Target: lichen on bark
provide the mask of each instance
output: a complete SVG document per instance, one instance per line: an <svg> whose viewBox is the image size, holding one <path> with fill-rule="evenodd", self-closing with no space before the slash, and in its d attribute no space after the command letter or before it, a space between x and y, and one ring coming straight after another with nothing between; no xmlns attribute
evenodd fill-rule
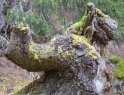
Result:
<svg viewBox="0 0 124 95"><path fill-rule="evenodd" d="M79 35L74 35L73 33L73 45L75 45L75 44L83 42L86 46L88 50L88 54L94 58L92 59L97 59L98 54L97 53L94 47L89 44L86 39L87 38L82 37L77 36Z"/></svg>

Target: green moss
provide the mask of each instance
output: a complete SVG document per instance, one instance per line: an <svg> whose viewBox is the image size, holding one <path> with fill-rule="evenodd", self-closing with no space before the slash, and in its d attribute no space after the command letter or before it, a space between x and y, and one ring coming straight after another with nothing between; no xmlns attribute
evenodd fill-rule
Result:
<svg viewBox="0 0 124 95"><path fill-rule="evenodd" d="M117 63L119 63L119 67L115 70L115 77L118 78L124 79L124 59L123 58L119 58L119 62Z"/></svg>
<svg viewBox="0 0 124 95"><path fill-rule="evenodd" d="M75 45L79 42L86 42L84 43L89 44L89 40L85 37L83 36L73 35L75 34L72 35L73 41L73 45Z"/></svg>
<svg viewBox="0 0 124 95"><path fill-rule="evenodd" d="M35 46L35 43L31 42L29 45L29 53L31 53L32 54L34 59L37 60L38 58L38 52L35 48L36 44Z"/></svg>
<svg viewBox="0 0 124 95"><path fill-rule="evenodd" d="M59 53L61 57L66 58L67 56L71 56L74 55L75 51L75 49L64 51L63 51L61 46L58 46L58 55ZM55 36L50 42L51 45L54 45L54 43L56 40ZM52 49L47 49L46 53L47 52L53 51L54 48L50 48ZM62 38L63 40L67 38L65 37L64 35Z"/></svg>
<svg viewBox="0 0 124 95"><path fill-rule="evenodd" d="M24 27L25 25L21 22L16 26L20 27Z"/></svg>
<svg viewBox="0 0 124 95"><path fill-rule="evenodd" d="M21 27L20 31L24 33L25 33L28 28L29 27Z"/></svg>
<svg viewBox="0 0 124 95"><path fill-rule="evenodd" d="M42 91L44 94L45 95L47 94L45 94L45 90L43 90L43 84L40 82L42 82L42 78L35 80L30 82L30 83L26 85L21 89L11 94L12 95L41 95Z"/></svg>
<svg viewBox="0 0 124 95"><path fill-rule="evenodd" d="M78 35L74 35L74 33L72 37L73 37L73 45L75 45L80 42L83 42L86 46L89 51L88 54L94 58L92 59L97 59L98 56L96 51L95 51L94 47L90 45L87 41L85 37L79 37Z"/></svg>
<svg viewBox="0 0 124 95"><path fill-rule="evenodd" d="M13 95L17 95L19 93L15 92L13 93L11 94Z"/></svg>
<svg viewBox="0 0 124 95"><path fill-rule="evenodd" d="M86 11L84 14L84 15L81 20L83 22L82 25L83 26L84 26L86 19L87 21L87 17L88 15Z"/></svg>
<svg viewBox="0 0 124 95"><path fill-rule="evenodd" d="M61 47L59 45L58 47L58 53L62 53L63 52Z"/></svg>
<svg viewBox="0 0 124 95"><path fill-rule="evenodd" d="M83 28L83 26L84 26L87 19L87 13L85 11L85 13L81 20L80 21L73 24L69 27L65 33L70 33L70 31L73 31L73 34L75 34L81 29L79 28Z"/></svg>
<svg viewBox="0 0 124 95"><path fill-rule="evenodd" d="M29 54L30 52L33 56L33 59L36 60L43 59L41 58L46 58L52 54L53 54L54 48L55 50L54 46L50 46L44 47L43 51L40 47L38 49L38 45L33 42L32 41L29 45ZM72 44L75 45L79 42L84 42L85 45L86 43L87 48L89 51L88 55L89 54L90 55L95 59L97 59L97 54L93 47L88 43L89 41L84 36L80 36L72 34L73 41ZM63 51L61 46L58 46L58 55L59 53L61 57L66 58L69 56L70 56L74 55L75 51L75 49L64 51ZM51 41L51 45L53 45L56 39L57 38L53 38ZM63 37L63 39L66 39L66 37Z"/></svg>
<svg viewBox="0 0 124 95"><path fill-rule="evenodd" d="M17 25L17 26L23 34L24 33L27 31L28 27L25 27L25 26L22 22Z"/></svg>
<svg viewBox="0 0 124 95"><path fill-rule="evenodd" d="M25 91L26 89L30 89L32 87L33 83L33 80L32 82L24 86L22 89L18 90L11 94L14 95L26 95Z"/></svg>
<svg viewBox="0 0 124 95"><path fill-rule="evenodd" d="M119 56L113 55L109 57L109 60L113 63L118 63L120 58Z"/></svg>
<svg viewBox="0 0 124 95"><path fill-rule="evenodd" d="M54 47L49 46L45 46L44 44L44 47L40 46L37 46L39 45L34 43L34 42L31 42L28 47L29 51L29 53L33 55L33 59L35 60L44 59L45 57L45 59L49 56L51 55L54 50Z"/></svg>
<svg viewBox="0 0 124 95"><path fill-rule="evenodd" d="M77 32L76 28L74 26L70 26L65 33L65 34L69 33L74 34L78 33Z"/></svg>
<svg viewBox="0 0 124 95"><path fill-rule="evenodd" d="M47 55L51 54L54 50L54 48L52 47L47 47L46 51L45 52L46 56Z"/></svg>
<svg viewBox="0 0 124 95"><path fill-rule="evenodd" d="M83 36L80 37L85 41L85 42L90 43L89 39Z"/></svg>
<svg viewBox="0 0 124 95"><path fill-rule="evenodd" d="M75 51L75 49L64 51L62 50L61 46L58 46L58 53L62 56L60 57L67 58L69 56L70 56L74 55Z"/></svg>
<svg viewBox="0 0 124 95"><path fill-rule="evenodd" d="M55 37L53 38L52 39L50 42L51 45L53 45L55 40L57 39Z"/></svg>
<svg viewBox="0 0 124 95"><path fill-rule="evenodd" d="M96 11L98 15L103 16L106 18L110 17L109 16L104 14L100 9L96 8Z"/></svg>
<svg viewBox="0 0 124 95"><path fill-rule="evenodd" d="M114 77L116 78L120 78L124 79L124 59L118 56L114 55L110 56L109 60L114 63L118 63L119 65L120 66L116 68L114 72Z"/></svg>
<svg viewBox="0 0 124 95"><path fill-rule="evenodd" d="M97 54L92 48L88 54L94 58L92 59L97 59Z"/></svg>

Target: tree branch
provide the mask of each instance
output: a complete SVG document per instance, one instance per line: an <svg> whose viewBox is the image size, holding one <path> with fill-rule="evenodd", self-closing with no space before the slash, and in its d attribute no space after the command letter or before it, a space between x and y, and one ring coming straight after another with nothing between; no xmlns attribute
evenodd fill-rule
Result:
<svg viewBox="0 0 124 95"><path fill-rule="evenodd" d="M94 60L97 59L97 53L93 47L88 43L84 37L72 34L66 35L68 34L64 35L60 36L60 35L55 36L51 41L45 44L37 44L32 41L30 33L27 28L26 28L25 32L22 32L23 27L14 26L13 31L11 37L10 43L9 44L5 55L12 61L16 64L25 69L29 71L43 71L50 70L54 69L67 68L72 64L73 64L77 57L82 57L86 54L90 55Z"/></svg>

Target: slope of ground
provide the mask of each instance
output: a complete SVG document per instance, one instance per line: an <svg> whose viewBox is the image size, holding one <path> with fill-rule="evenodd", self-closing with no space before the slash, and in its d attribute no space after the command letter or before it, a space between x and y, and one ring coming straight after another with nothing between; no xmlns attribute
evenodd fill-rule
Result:
<svg viewBox="0 0 124 95"><path fill-rule="evenodd" d="M20 89L30 82L32 79L30 75L30 73L25 70L18 67L11 62L12 61L7 60L7 58L3 57L1 57L0 60L0 95L11 95L11 93Z"/></svg>
<svg viewBox="0 0 124 95"><path fill-rule="evenodd" d="M124 83L124 80L122 79L116 79L114 76L114 72L119 65L119 64L112 63L109 61L108 63L108 58L112 55L116 55L121 57L124 58L124 44L121 44L118 48L118 46L113 45L113 42L110 42L109 45L108 44L106 50L107 48L107 57L106 55L107 61L107 65L106 63L107 67L107 71L109 74L111 78L111 81L110 82L112 87L111 87L110 91L109 91L104 95L124 95L123 89L124 91L124 85L121 83Z"/></svg>

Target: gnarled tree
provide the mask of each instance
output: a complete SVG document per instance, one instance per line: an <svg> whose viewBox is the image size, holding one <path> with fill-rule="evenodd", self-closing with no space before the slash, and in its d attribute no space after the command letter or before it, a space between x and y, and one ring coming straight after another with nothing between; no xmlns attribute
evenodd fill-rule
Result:
<svg viewBox="0 0 124 95"><path fill-rule="evenodd" d="M65 35L56 35L50 42L43 44L38 44L32 41L31 33L30 33L29 29L25 25L21 23L17 25L13 25L13 27L9 44L8 44L7 48L4 52L5 56L7 57L17 65L29 71L37 72L38 71L45 71L45 75L40 78L40 79L35 81L33 84L29 84L26 88L14 94L21 95L28 95L26 94L33 95L97 95L103 92L104 87L107 81L105 74L103 73L105 69L105 63L103 59L100 55L85 37L83 37L86 36L91 42L91 43L94 42L106 45L109 40L111 40L111 36L113 39L113 32L117 27L116 28L116 23L107 16L102 13L99 9L95 8L95 5L92 3L88 3L87 6L87 11L83 17L79 22L74 24L68 28ZM83 36L78 35L74 35L80 31ZM100 87L97 86L100 84Z"/></svg>

